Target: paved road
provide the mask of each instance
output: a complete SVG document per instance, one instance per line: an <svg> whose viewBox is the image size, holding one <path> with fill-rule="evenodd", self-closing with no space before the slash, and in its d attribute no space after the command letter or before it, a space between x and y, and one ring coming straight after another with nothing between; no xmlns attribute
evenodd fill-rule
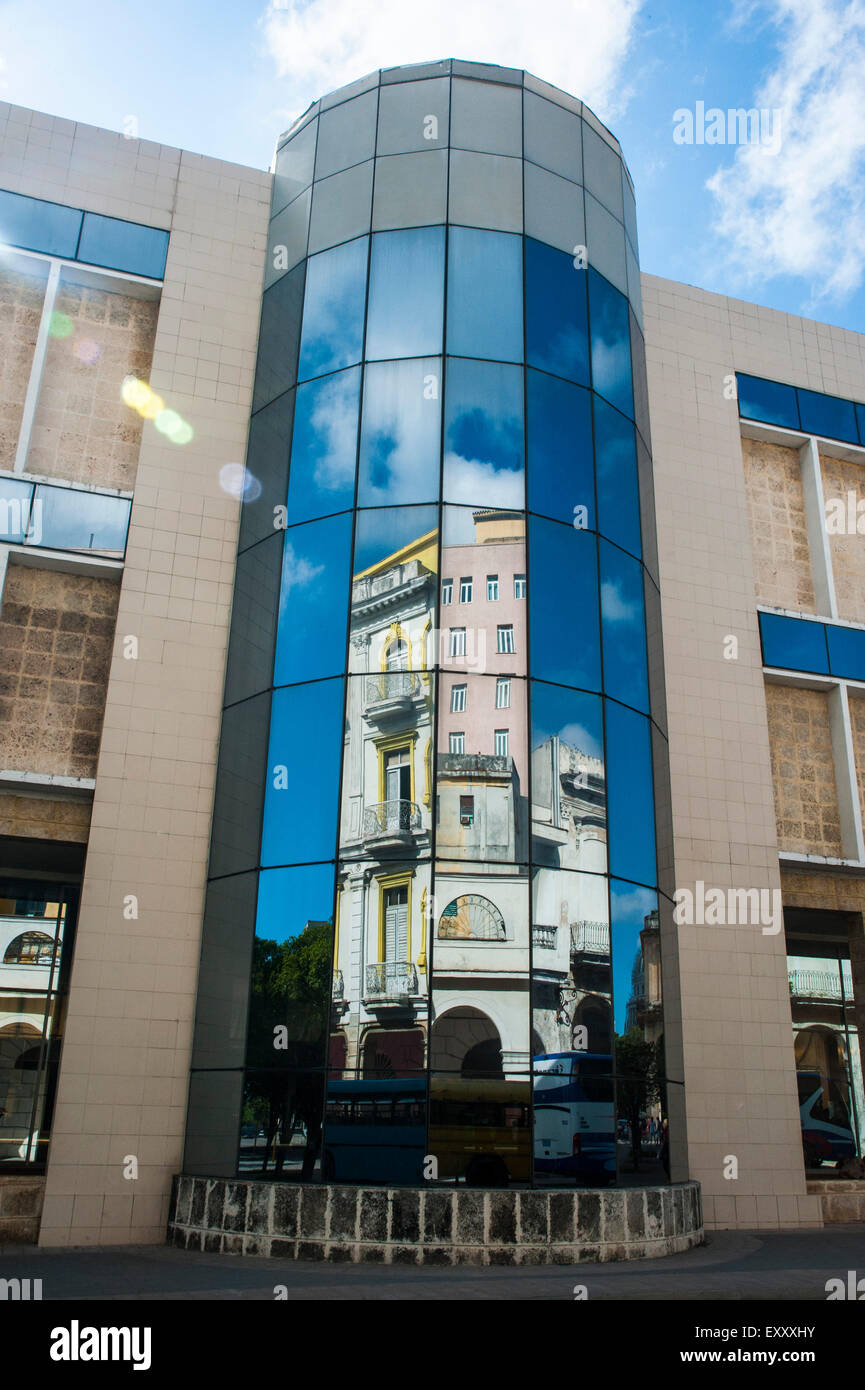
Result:
<svg viewBox="0 0 865 1390"><path fill-rule="evenodd" d="M41 1278L43 1300L273 1300L275 1285L286 1285L290 1300L573 1300L575 1284L585 1285L590 1300L826 1300L826 1281L855 1270L865 1278L865 1228L860 1224L789 1233L713 1232L704 1247L665 1259L567 1267L511 1268L442 1268L339 1265L248 1257L207 1255L163 1247L126 1247L37 1250L31 1247L0 1247L0 1278Z"/></svg>

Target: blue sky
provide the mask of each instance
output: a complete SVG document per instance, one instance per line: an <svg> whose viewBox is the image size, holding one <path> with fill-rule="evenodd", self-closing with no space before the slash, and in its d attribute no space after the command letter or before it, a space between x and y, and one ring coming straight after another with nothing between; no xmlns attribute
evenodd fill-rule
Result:
<svg viewBox="0 0 865 1390"><path fill-rule="evenodd" d="M152 0L147 6L116 0L0 0L0 98L119 131L133 115L141 137L260 167L269 165L276 134L317 95L376 67L451 55L525 67L586 99L621 141L636 185L642 269L865 332L865 0L544 0L537 6L522 0L438 0L433 7L398 0L173 0ZM707 108L758 107L781 111L779 148L673 142L674 112L700 102Z"/></svg>

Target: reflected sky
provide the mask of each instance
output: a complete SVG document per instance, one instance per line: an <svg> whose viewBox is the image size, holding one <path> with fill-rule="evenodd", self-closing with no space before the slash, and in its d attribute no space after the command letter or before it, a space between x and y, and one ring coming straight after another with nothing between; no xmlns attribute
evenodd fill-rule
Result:
<svg viewBox="0 0 865 1390"><path fill-rule="evenodd" d="M531 682L531 721L533 750L555 736L562 742L592 758L603 760L603 730L601 700L598 696L536 681Z"/></svg>
<svg viewBox="0 0 865 1390"><path fill-rule="evenodd" d="M655 827L649 723L646 717L608 699L605 703L608 811L611 871L641 883L654 884L656 879Z"/></svg>
<svg viewBox="0 0 865 1390"><path fill-rule="evenodd" d="M526 351L529 364L584 385L589 385L589 370L586 271L575 267L571 256L526 237Z"/></svg>
<svg viewBox="0 0 865 1390"><path fill-rule="evenodd" d="M634 884L611 879L610 890L613 981L614 1024L616 1033L620 1036L627 1030L628 1004L634 992L634 967L640 956L640 934L644 927L646 917L657 908L657 893Z"/></svg>
<svg viewBox="0 0 865 1390"><path fill-rule="evenodd" d="M341 673L345 665L345 639L350 577L351 514L338 515L291 529L285 535L282 566L274 675L274 685L282 685Z"/></svg>
<svg viewBox="0 0 865 1390"><path fill-rule="evenodd" d="M591 320L591 352L593 389L627 415L633 418L633 397L631 376L630 333L627 299L594 270L589 269L589 304Z"/></svg>
<svg viewBox="0 0 865 1390"><path fill-rule="evenodd" d="M601 679L596 536L557 522L529 517L529 571L531 671L541 678L593 690L600 690ZM563 623L563 612L569 616Z"/></svg>
<svg viewBox="0 0 865 1390"><path fill-rule="evenodd" d="M361 360L367 260L367 238L363 237L309 258L307 269L298 378L304 380L354 364Z"/></svg>
<svg viewBox="0 0 865 1390"><path fill-rule="evenodd" d="M399 508L386 508L357 512L353 573L356 575L378 564L404 547L436 530L438 523L438 509L435 505Z"/></svg>
<svg viewBox="0 0 865 1390"><path fill-rule="evenodd" d="M601 585L601 606L605 693L646 712L649 708L643 582L643 570L640 562L601 539L599 546Z"/></svg>
<svg viewBox="0 0 865 1390"><path fill-rule="evenodd" d="M527 382L528 434L528 509L574 524L576 507L585 507L585 517L579 522L585 527L595 529L595 496L592 463L591 395L587 390L555 377L529 369Z"/></svg>
<svg viewBox="0 0 865 1390"><path fill-rule="evenodd" d="M441 428L441 358L423 358L406 361L371 364L365 371L358 497L358 506L370 506L431 501L438 499Z"/></svg>
<svg viewBox="0 0 865 1390"><path fill-rule="evenodd" d="M523 408L522 371L519 367L462 359L448 359L447 368L445 410L445 446L443 496L447 502L491 506L520 510L524 507Z"/></svg>
<svg viewBox="0 0 865 1390"><path fill-rule="evenodd" d="M370 291L367 327L366 354L367 360L377 360L440 354L442 345L444 286L444 226L378 233L373 237L370 270Z"/></svg>
<svg viewBox="0 0 865 1390"><path fill-rule="evenodd" d="M281 942L299 936L309 922L333 921L334 867L328 864L317 864L285 869L262 870L259 877L256 923L257 937Z"/></svg>
<svg viewBox="0 0 865 1390"><path fill-rule="evenodd" d="M599 528L603 534L637 556L641 556L641 538L638 476L633 423L595 394L593 399L595 432L595 456L599 521Z"/></svg>
<svg viewBox="0 0 865 1390"><path fill-rule="evenodd" d="M520 363L523 358L522 261L521 237L512 234L456 227L450 230L448 269L448 354L456 356L485 358Z"/></svg>
<svg viewBox="0 0 865 1390"><path fill-rule="evenodd" d="M356 367L301 386L297 389L288 492L288 520L290 524L353 507L360 381L360 368Z"/></svg>
<svg viewBox="0 0 865 1390"><path fill-rule="evenodd" d="M342 739L344 680L334 679L286 688L273 692L261 852L262 866L332 860L336 848L337 795L323 795L321 790L338 788Z"/></svg>

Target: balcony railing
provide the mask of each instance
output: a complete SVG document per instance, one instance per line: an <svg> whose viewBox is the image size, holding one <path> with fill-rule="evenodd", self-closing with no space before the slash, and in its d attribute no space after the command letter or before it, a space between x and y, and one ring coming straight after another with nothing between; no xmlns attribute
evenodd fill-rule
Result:
<svg viewBox="0 0 865 1390"><path fill-rule="evenodd" d="M539 947L545 949L554 950L556 946L556 942L557 930L556 926L541 925L535 924L532 928L532 942L534 947Z"/></svg>
<svg viewBox="0 0 865 1390"><path fill-rule="evenodd" d="M383 672L367 678L365 692L367 706L400 699L406 699L418 693L421 687L419 673L409 671L397 670L395 671Z"/></svg>
<svg viewBox="0 0 865 1390"><path fill-rule="evenodd" d="M571 949L575 952L605 956L610 956L610 933L608 923L601 921L580 921L571 925Z"/></svg>
<svg viewBox="0 0 865 1390"><path fill-rule="evenodd" d="M378 998L393 999L418 994L417 970L413 964L401 962L380 962L366 966L366 999Z"/></svg>
<svg viewBox="0 0 865 1390"><path fill-rule="evenodd" d="M342 1001L344 998L344 979L342 971L338 970L333 970L332 997L333 1001Z"/></svg>
<svg viewBox="0 0 865 1390"><path fill-rule="evenodd" d="M791 995L797 998L828 999L839 1001L843 998L852 1001L853 995L852 976L845 971L843 993L840 976L835 972L794 969L788 972Z"/></svg>
<svg viewBox="0 0 865 1390"><path fill-rule="evenodd" d="M422 829L421 809L417 804L407 800L391 800L364 808L363 823L364 839L373 839L393 835L409 835Z"/></svg>

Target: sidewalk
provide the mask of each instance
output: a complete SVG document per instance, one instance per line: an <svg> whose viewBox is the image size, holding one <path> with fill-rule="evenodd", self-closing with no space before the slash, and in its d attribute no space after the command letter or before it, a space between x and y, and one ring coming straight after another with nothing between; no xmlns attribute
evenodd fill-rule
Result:
<svg viewBox="0 0 865 1390"><path fill-rule="evenodd" d="M710 1233L704 1247L665 1259L563 1267L499 1268L444 1268L334 1264L198 1254L167 1247L119 1247L38 1250L32 1247L0 1247L0 1278L42 1279L42 1299L64 1302L91 1299L132 1300L273 1300L275 1285L287 1286L289 1300L431 1300L574 1299L574 1285L585 1285L590 1300L826 1300L826 1281L856 1269L865 1278L865 1226L859 1224L783 1233L724 1231Z"/></svg>

